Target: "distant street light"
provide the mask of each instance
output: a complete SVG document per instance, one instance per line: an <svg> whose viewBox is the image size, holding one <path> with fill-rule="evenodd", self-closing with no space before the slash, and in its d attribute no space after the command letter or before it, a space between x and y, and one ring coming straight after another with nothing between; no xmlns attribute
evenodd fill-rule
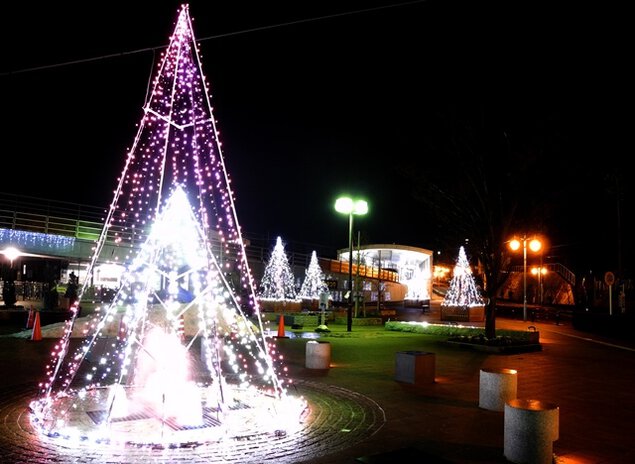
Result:
<svg viewBox="0 0 635 464"><path fill-rule="evenodd" d="M542 306L543 302L543 284L542 277L548 272L547 268L543 266L538 266L540 267L532 267L530 273L531 271L531 274L538 277L539 288L540 294L540 303Z"/></svg>
<svg viewBox="0 0 635 464"><path fill-rule="evenodd" d="M352 257L353 253L353 244L352 240L353 228L353 215L365 215L368 211L368 203L364 200L354 200L348 197L341 197L336 200L335 206L335 210L340 213L349 215L349 232L348 236L349 244L349 278L348 282L349 290L347 314L347 330L349 333L352 329L352 314L353 302L352 269L353 261Z"/></svg>
<svg viewBox="0 0 635 464"><path fill-rule="evenodd" d="M21 251L14 247L8 247L0 251L0 253L5 255L10 261L11 263L11 267L13 267L13 261L23 254L22 253Z"/></svg>
<svg viewBox="0 0 635 464"><path fill-rule="evenodd" d="M518 250L522 243L523 251L523 321L527 321L527 244L529 241L529 247L531 251L536 252L540 250L543 244L536 238L530 239L524 236L520 239L514 238L509 243L510 248L514 251Z"/></svg>

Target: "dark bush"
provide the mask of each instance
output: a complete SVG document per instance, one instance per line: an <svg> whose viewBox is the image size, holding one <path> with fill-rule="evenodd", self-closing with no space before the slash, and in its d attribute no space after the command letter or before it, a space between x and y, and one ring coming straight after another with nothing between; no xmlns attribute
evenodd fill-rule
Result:
<svg viewBox="0 0 635 464"><path fill-rule="evenodd" d="M15 285L14 281L4 281L2 291L2 298L6 307L14 307L17 301Z"/></svg>

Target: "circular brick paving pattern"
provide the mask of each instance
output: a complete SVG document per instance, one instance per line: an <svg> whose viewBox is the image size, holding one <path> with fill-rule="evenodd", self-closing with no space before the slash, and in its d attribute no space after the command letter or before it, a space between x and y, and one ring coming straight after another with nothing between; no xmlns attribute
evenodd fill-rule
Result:
<svg viewBox="0 0 635 464"><path fill-rule="evenodd" d="M119 447L83 443L71 444L66 440L40 436L30 423L29 404L35 397L36 391L31 387L15 387L11 389L0 391L0 443L3 462L39 464L48 463L172 463L176 462L199 463L292 463L334 453L351 446L375 434L385 423L385 413L373 400L352 391L320 383L296 380L293 394L302 395L308 402L308 412L299 431L283 436L273 436L269 434L194 446L190 448L162 449L129 446Z"/></svg>

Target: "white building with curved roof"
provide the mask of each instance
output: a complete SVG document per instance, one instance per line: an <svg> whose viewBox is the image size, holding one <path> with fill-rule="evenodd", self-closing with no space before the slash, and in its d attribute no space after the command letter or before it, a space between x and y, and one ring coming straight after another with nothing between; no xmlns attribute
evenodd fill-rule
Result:
<svg viewBox="0 0 635 464"><path fill-rule="evenodd" d="M400 291L395 288L395 292L400 294L392 294L390 290L382 292L384 301L396 300L412 301L416 302L430 300L432 292L433 260L433 252L427 249L409 246L392 244L371 244L361 246L353 249L353 263L385 270L395 271L398 275L398 282L405 288ZM349 261L350 248L338 249L338 260L343 261Z"/></svg>

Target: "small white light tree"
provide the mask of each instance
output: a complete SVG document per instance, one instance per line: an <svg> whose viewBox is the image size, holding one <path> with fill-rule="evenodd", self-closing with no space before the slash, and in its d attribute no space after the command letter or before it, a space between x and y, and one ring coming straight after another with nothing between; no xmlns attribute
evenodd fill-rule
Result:
<svg viewBox="0 0 635 464"><path fill-rule="evenodd" d="M484 305L484 301L478 290L463 246L461 246L450 284L448 290L442 303L442 306L463 307L471 307Z"/></svg>
<svg viewBox="0 0 635 464"><path fill-rule="evenodd" d="M325 275L320 266L317 258L316 251L313 251L309 265L305 272L305 276L298 296L301 298L315 300L319 299L321 294L325 292L328 293L328 287L325 281Z"/></svg>
<svg viewBox="0 0 635 464"><path fill-rule="evenodd" d="M275 300L279 301L292 300L296 300L297 296L294 281L294 276L287 257L281 237L278 236L272 253L264 271L260 286L259 298L263 300Z"/></svg>

